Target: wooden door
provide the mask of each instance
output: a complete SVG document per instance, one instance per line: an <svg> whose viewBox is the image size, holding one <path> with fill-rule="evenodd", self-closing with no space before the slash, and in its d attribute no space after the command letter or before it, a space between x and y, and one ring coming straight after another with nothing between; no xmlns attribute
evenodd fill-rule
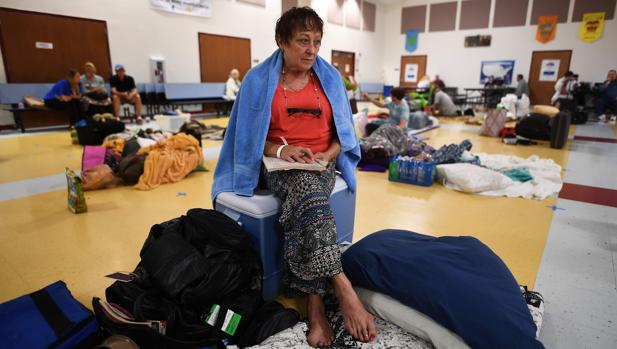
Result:
<svg viewBox="0 0 617 349"><path fill-rule="evenodd" d="M530 93L530 100L531 104L538 104L551 105L550 100L554 93L554 86L558 78L564 75L567 70L569 70L572 52L571 50L563 50L559 51L533 51L529 76L527 80L529 85ZM549 74L546 69L542 70L542 65L545 60L553 60L559 62L559 67L556 71L556 74ZM555 63L547 61L544 63ZM543 77L540 76L544 73Z"/></svg>
<svg viewBox="0 0 617 349"><path fill-rule="evenodd" d="M355 53L351 52L340 51L332 50L332 57L331 61L332 65L336 67L339 71L341 75L346 77L351 76L355 76Z"/></svg>
<svg viewBox="0 0 617 349"><path fill-rule="evenodd" d="M226 82L230 72L234 68L239 70L241 81L251 67L251 60L250 39L199 33L198 35L200 60L201 82Z"/></svg>
<svg viewBox="0 0 617 349"><path fill-rule="evenodd" d="M73 68L83 71L83 64L88 61L94 62L98 73L108 82L112 72L106 22L104 21L17 10L5 8L0 8L0 38L7 80L10 83L46 83L55 82L65 77L68 69Z"/></svg>
<svg viewBox="0 0 617 349"><path fill-rule="evenodd" d="M420 79L426 74L427 55L414 55L412 56L401 56L400 73L400 81L399 85L402 87L415 87Z"/></svg>

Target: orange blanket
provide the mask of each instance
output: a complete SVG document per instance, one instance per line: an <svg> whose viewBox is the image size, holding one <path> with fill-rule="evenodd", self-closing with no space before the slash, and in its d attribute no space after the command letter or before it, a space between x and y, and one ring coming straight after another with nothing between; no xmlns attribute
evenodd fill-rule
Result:
<svg viewBox="0 0 617 349"><path fill-rule="evenodd" d="M172 183L180 181L198 166L203 160L203 154L197 140L194 137L181 133L166 140L161 141L154 145L140 149L139 154L148 153L144 166L144 172L141 176L138 183L134 187L141 190L150 190L166 183Z"/></svg>

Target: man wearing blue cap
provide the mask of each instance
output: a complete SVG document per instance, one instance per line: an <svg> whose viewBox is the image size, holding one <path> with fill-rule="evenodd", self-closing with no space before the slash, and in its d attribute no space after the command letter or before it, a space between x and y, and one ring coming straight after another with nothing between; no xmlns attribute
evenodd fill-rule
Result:
<svg viewBox="0 0 617 349"><path fill-rule="evenodd" d="M131 76L125 74L125 67L121 64L116 64L115 69L116 75L112 76L110 80L110 83L112 91L112 98L114 113L115 117L119 117L120 111L120 107L122 103L128 103L135 106L135 110L137 122L139 124L143 123L142 114L142 104L141 99L136 87L134 80Z"/></svg>

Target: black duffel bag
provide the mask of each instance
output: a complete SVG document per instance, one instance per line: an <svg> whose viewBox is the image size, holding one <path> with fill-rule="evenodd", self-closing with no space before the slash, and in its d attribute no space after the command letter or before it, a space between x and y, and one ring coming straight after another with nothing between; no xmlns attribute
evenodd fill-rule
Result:
<svg viewBox="0 0 617 349"><path fill-rule="evenodd" d="M515 128L516 135L531 139L542 140L551 140L551 128L550 124L551 118L545 115L537 113L529 113L518 121Z"/></svg>
<svg viewBox="0 0 617 349"><path fill-rule="evenodd" d="M124 132L125 128L125 124L123 122L116 120L99 121L89 120L80 120L75 126L76 131L78 136L79 144L84 145L101 145L105 137L112 134Z"/></svg>

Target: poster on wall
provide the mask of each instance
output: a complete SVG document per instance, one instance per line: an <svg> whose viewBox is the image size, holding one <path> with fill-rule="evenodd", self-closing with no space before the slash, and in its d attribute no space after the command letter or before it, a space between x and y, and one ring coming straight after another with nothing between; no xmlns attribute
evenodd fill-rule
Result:
<svg viewBox="0 0 617 349"><path fill-rule="evenodd" d="M213 14L213 0L150 0L150 5L153 9L187 15L211 18Z"/></svg>
<svg viewBox="0 0 617 349"><path fill-rule="evenodd" d="M492 36L490 35L476 35L474 36L467 36L465 37L464 46L467 47L486 47L491 45Z"/></svg>
<svg viewBox="0 0 617 349"><path fill-rule="evenodd" d="M154 83L165 83L165 76L164 59L162 58L157 57L154 57L150 58L150 69L151 81Z"/></svg>
<svg viewBox="0 0 617 349"><path fill-rule="evenodd" d="M491 76L504 82L504 85L511 85L515 61L513 60L501 60L499 61L482 61L481 65L480 84L484 84L488 79Z"/></svg>
<svg viewBox="0 0 617 349"><path fill-rule="evenodd" d="M558 73L560 65L560 59L544 59L541 63L540 74L538 80L541 81L556 81L558 77Z"/></svg>
<svg viewBox="0 0 617 349"><path fill-rule="evenodd" d="M407 64L406 63L405 68L404 82L409 83L416 83L418 80L418 64Z"/></svg>
<svg viewBox="0 0 617 349"><path fill-rule="evenodd" d="M411 52L409 53L413 52L417 49L418 43L418 38L419 34L418 31L412 30L413 31L409 31L406 33L405 46L406 51Z"/></svg>
<svg viewBox="0 0 617 349"><path fill-rule="evenodd" d="M595 41L601 38L603 34L604 26L605 12L599 12L595 13L584 13L583 18L579 32L579 37L582 41L590 43Z"/></svg>
<svg viewBox="0 0 617 349"><path fill-rule="evenodd" d="M538 19L538 26L536 34L536 40L542 43L546 43L555 39L556 35L557 24L558 18L557 16L540 16Z"/></svg>

